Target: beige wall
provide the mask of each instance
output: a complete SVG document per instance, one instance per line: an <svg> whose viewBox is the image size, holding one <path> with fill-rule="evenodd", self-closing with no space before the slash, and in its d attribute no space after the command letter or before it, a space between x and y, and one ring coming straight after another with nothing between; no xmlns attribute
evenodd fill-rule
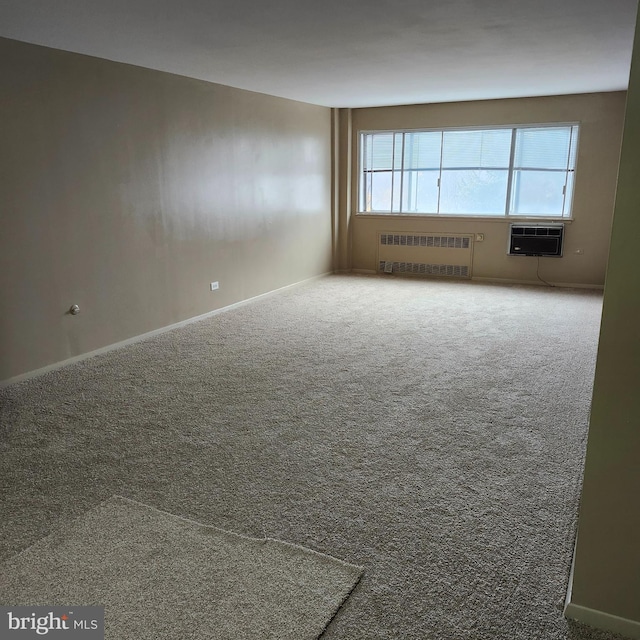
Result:
<svg viewBox="0 0 640 640"><path fill-rule="evenodd" d="M570 612L588 621L590 614L596 624L609 623L628 634L640 638L640 271L637 244L640 232L640 31L637 31L631 74L610 253L605 289L602 321L593 397L579 524ZM636 622L620 628L617 620L591 615L594 610Z"/></svg>
<svg viewBox="0 0 640 640"><path fill-rule="evenodd" d="M625 98L625 92L611 93L377 108L353 110L353 149L357 144L359 130L507 125L579 121L581 125L574 206L574 221L566 227L564 257L560 259L545 258L540 260L540 274L544 279L557 283L601 286L604 282L621 138ZM484 234L485 240L474 244L473 277L535 282L538 259L506 256L508 222L471 218L352 215L352 269L376 270L377 236L378 231L418 231ZM353 153L352 205L353 212L357 211L357 153ZM574 253L581 248L582 254Z"/></svg>
<svg viewBox="0 0 640 640"><path fill-rule="evenodd" d="M3 308L0 316L0 380L5 380L331 270L331 110L51 49L0 39L0 127L2 131L1 178L0 287ZM80 304L80 316L65 314L72 304ZM220 291L211 293L208 283L218 280Z"/></svg>

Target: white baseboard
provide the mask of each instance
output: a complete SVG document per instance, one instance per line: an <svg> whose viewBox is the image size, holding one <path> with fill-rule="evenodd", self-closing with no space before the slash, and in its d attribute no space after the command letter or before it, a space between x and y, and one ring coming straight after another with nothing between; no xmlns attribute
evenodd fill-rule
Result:
<svg viewBox="0 0 640 640"><path fill-rule="evenodd" d="M603 630L621 634L631 638L640 639L640 622L624 618L572 603L573 582L575 563L575 548L577 545L577 536L574 545L574 552L570 572L564 611L564 616L569 619Z"/></svg>
<svg viewBox="0 0 640 640"><path fill-rule="evenodd" d="M535 281L503 278L471 277L470 281L501 284L514 284L523 285L546 286L543 282L536 280ZM560 288L575 288L584 289L603 290L605 286L594 284L574 283L552 282L551 285ZM347 271L341 271L338 273L348 273L372 275L387 275L375 270L363 269L354 269ZM393 275L410 276L414 276L414 274L391 274ZM438 279L436 275L429 279ZM454 280L451 278L446 278L446 280Z"/></svg>
<svg viewBox="0 0 640 640"><path fill-rule="evenodd" d="M333 272L327 272L250 298L203 314L126 339L64 360L56 362L51 364L5 380L0 381L0 388L24 381L81 361L136 343L155 336L205 319L279 293L284 291L330 275Z"/></svg>
<svg viewBox="0 0 640 640"><path fill-rule="evenodd" d="M599 629L621 634L631 638L640 639L640 622L623 618L597 610L595 610L569 602L565 607L564 613L565 617L593 627Z"/></svg>
<svg viewBox="0 0 640 640"><path fill-rule="evenodd" d="M472 281L502 284L512 284L529 285L546 286L545 283L538 280L523 280L502 278L472 277ZM563 288L571 288L604 290L604 285L577 283L550 282L554 287Z"/></svg>

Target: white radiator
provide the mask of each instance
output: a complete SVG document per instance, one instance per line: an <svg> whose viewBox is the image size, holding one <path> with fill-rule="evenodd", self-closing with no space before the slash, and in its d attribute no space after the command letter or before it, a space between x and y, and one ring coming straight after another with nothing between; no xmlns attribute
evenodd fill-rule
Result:
<svg viewBox="0 0 640 640"><path fill-rule="evenodd" d="M378 236L378 272L454 277L459 278L471 278L473 245L473 234L456 234L399 232L380 232Z"/></svg>

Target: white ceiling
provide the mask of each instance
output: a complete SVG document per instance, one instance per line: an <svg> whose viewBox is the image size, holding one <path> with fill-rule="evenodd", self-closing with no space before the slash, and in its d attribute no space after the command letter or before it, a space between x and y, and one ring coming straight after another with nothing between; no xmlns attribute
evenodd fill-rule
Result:
<svg viewBox="0 0 640 640"><path fill-rule="evenodd" d="M0 0L0 36L146 67L325 106L355 107L620 90L627 87L637 0L351 0L77 0Z"/></svg>

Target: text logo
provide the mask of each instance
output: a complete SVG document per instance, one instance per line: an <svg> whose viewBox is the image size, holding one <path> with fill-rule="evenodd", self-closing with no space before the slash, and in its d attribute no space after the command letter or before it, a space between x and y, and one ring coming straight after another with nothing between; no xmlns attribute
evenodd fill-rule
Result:
<svg viewBox="0 0 640 640"><path fill-rule="evenodd" d="M90 606L17 606L13 607L1 606L0 611L0 640L31 640L43 638L50 640L64 639L71 640L104 640L104 607Z"/></svg>

